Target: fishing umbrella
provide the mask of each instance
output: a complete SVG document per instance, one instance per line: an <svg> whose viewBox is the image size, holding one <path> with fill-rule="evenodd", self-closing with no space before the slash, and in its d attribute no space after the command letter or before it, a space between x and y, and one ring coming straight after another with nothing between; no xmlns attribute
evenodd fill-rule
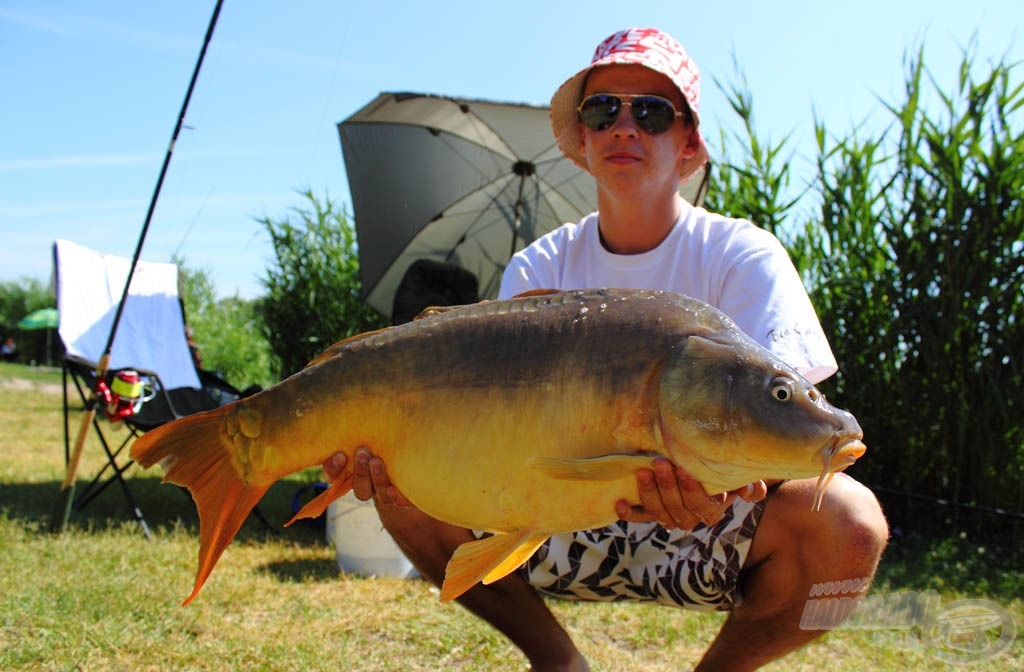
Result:
<svg viewBox="0 0 1024 672"><path fill-rule="evenodd" d="M454 264L475 274L481 299L496 296L503 271L512 254L563 223L576 221L596 208L596 191L592 178L560 153L552 133L548 107L413 93L383 93L338 125L355 218L362 289L368 304L386 316L391 314L394 294L406 270L415 260L426 259ZM702 195L702 175L689 181L683 196L692 202Z"/></svg>
<svg viewBox="0 0 1024 672"><path fill-rule="evenodd" d="M59 324L57 308L44 308L33 312L27 315L20 320L18 324L19 328L25 330L52 329L57 328Z"/></svg>
<svg viewBox="0 0 1024 672"><path fill-rule="evenodd" d="M50 365L50 355L52 347L52 338L53 330L57 328L59 324L58 310L54 308L44 308L33 312L22 318L18 323L18 328L24 330L33 330L46 329L46 345L45 356L47 365Z"/></svg>

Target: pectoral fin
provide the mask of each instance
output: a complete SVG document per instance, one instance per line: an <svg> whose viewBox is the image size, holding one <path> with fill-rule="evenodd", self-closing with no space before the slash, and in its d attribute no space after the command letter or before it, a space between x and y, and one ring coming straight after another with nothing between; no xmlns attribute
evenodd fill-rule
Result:
<svg viewBox="0 0 1024 672"><path fill-rule="evenodd" d="M332 482L329 487L303 506L289 521L285 523L285 527L290 526L298 520L308 518L315 518L323 514L327 509L329 504L343 496L352 489L354 477L351 473L344 477Z"/></svg>
<svg viewBox="0 0 1024 672"><path fill-rule="evenodd" d="M478 540L464 543L458 547L447 565L445 579L441 588L440 598L443 602L452 600L471 588L478 582L489 584L499 580L516 569L528 559L550 535L527 531L519 533L499 534Z"/></svg>
<svg viewBox="0 0 1024 672"><path fill-rule="evenodd" d="M614 454L600 457L585 458L533 457L529 462L530 466L541 470L551 477L560 480L593 481L608 481L617 479L643 468L650 468L654 460L660 456L655 454L637 455Z"/></svg>

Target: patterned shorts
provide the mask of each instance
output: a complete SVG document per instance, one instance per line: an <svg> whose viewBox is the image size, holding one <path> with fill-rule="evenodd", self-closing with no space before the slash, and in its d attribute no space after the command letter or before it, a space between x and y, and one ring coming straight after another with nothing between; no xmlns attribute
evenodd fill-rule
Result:
<svg viewBox="0 0 1024 672"><path fill-rule="evenodd" d="M692 531L669 530L656 523L629 523L621 521L607 527L557 535L550 539L518 570L525 580L541 592L564 599L599 601L645 601L706 611L732 609L742 601L738 589L739 574L748 554L755 530L765 505L765 500L753 504L738 498L717 524L710 526L699 525Z"/></svg>

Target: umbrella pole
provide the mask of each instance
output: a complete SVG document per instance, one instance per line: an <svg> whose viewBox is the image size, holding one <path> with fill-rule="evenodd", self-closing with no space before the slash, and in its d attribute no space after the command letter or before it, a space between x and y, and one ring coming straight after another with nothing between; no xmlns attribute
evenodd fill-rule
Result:
<svg viewBox="0 0 1024 672"><path fill-rule="evenodd" d="M51 531L62 532L67 525L74 496L76 472L87 433L96 413L96 409L99 404L98 386L106 376L113 344L134 273L145 241L159 195L172 155L176 141L180 133L191 97L224 0L217 0L172 136L165 157L132 259L120 300L117 307L106 345L97 365L95 383L85 407L85 411L72 452L68 459L65 478L60 488L51 519Z"/></svg>
<svg viewBox="0 0 1024 672"><path fill-rule="evenodd" d="M527 177L534 175L536 171L535 165L531 162L522 160L516 162L513 167L513 172L520 177L520 183L516 202L514 206L514 220L511 244L509 255L509 260L515 254L519 231L520 231L524 201L523 197L525 189L525 184Z"/></svg>

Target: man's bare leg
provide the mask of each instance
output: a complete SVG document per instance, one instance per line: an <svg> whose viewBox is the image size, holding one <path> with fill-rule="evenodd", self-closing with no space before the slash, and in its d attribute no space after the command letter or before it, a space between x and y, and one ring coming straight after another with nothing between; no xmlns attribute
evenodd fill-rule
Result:
<svg viewBox="0 0 1024 672"><path fill-rule="evenodd" d="M589 669L581 654L536 591L514 572L505 578L488 586L479 584L456 599L459 603L500 631L525 653L535 671L584 671ZM458 544L476 539L471 532L436 520L415 509L397 507L378 501L377 509L383 524L421 575L440 587L447 563Z"/></svg>
<svg viewBox="0 0 1024 672"><path fill-rule="evenodd" d="M820 511L811 511L814 480L789 481L769 496L741 576L742 604L732 611L716 638L695 670L699 672L752 670L799 648L821 635L823 631L799 629L800 620L812 586L818 583L873 577L888 536L888 527L877 500L869 490L844 474L838 474L829 485Z"/></svg>

